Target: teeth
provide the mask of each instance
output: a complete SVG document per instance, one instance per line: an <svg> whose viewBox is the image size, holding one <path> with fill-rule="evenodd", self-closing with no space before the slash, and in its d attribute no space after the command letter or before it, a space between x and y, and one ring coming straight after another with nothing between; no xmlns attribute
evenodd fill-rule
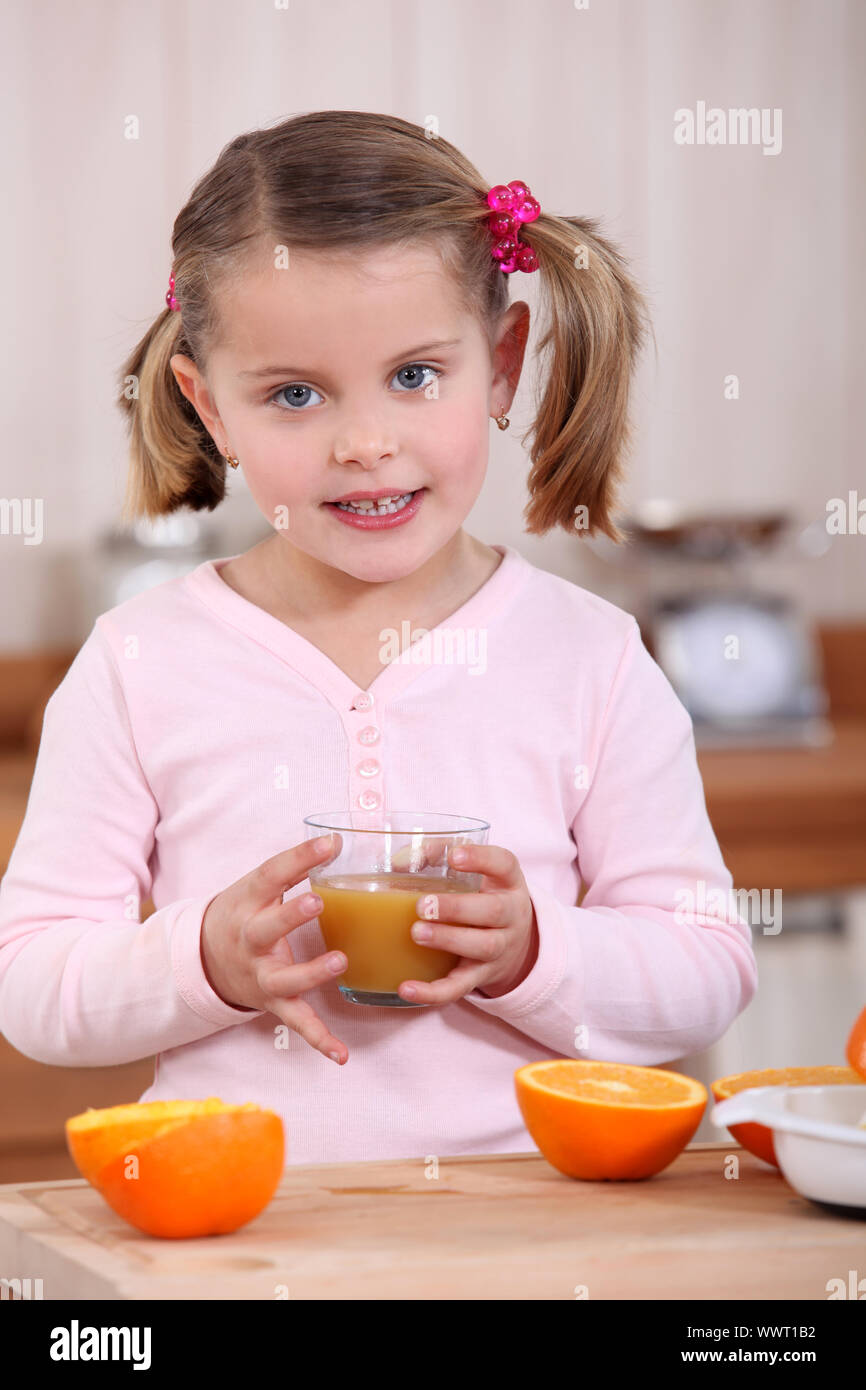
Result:
<svg viewBox="0 0 866 1390"><path fill-rule="evenodd" d="M383 515L399 511L412 499L413 493L409 492L403 495L386 497L377 500L365 499L355 503L335 503L340 509L362 514L367 513L374 513L378 515Z"/></svg>

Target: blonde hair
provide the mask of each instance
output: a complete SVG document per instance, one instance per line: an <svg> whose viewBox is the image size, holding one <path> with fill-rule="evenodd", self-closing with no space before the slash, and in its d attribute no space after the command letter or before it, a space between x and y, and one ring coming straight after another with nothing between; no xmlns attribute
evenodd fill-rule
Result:
<svg viewBox="0 0 866 1390"><path fill-rule="evenodd" d="M477 316L490 342L508 305L508 277L490 254L488 186L461 152L442 137L428 138L424 128L390 115L351 111L316 111L237 136L223 149L214 165L195 185L172 230L173 270L180 313L165 307L122 366L120 406L127 416L131 453L123 520L160 517L182 507L213 510L224 497L227 463L172 374L169 360L178 352L190 357L202 372L220 332L219 290L239 281L261 247L342 252L389 244L433 243L470 311ZM557 524L573 532L578 508L588 509L583 535L599 531L621 540L611 514L630 436L628 396L630 378L649 323L645 301L628 274L621 254L598 232L598 219L559 216L545 210L519 234L535 251L547 323L537 348L543 391L525 441L531 438L526 531L541 535Z"/></svg>

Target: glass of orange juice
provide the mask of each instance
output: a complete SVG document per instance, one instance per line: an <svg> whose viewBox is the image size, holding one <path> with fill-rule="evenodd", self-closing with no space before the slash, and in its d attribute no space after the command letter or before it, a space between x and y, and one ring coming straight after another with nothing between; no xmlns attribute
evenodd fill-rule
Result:
<svg viewBox="0 0 866 1390"><path fill-rule="evenodd" d="M397 993L400 983L413 978L427 983L447 975L460 958L457 954L416 944L411 935L412 924L419 919L416 902L423 893L480 892L482 875L458 870L450 862L451 851L459 845L486 844L490 824L482 820L433 812L319 812L304 818L307 839L333 833L336 853L327 863L310 869L310 887L324 902L318 918L326 949L343 951L349 964L338 982L341 995L352 1003L390 1007L426 1007L403 998ZM447 912L440 907L440 920L447 921Z"/></svg>

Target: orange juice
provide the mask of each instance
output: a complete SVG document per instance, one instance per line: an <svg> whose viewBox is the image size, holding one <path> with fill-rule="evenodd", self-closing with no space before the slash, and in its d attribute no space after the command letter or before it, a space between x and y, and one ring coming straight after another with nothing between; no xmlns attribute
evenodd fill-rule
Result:
<svg viewBox="0 0 866 1390"><path fill-rule="evenodd" d="M411 925L420 919L416 904L423 894L474 891L468 883L412 873L357 873L316 879L311 886L324 902L318 920L328 951L343 951L348 963L346 971L338 977L339 985L353 990L396 994L401 982L411 979L429 982L447 975L460 958L457 954L416 944L411 936Z"/></svg>

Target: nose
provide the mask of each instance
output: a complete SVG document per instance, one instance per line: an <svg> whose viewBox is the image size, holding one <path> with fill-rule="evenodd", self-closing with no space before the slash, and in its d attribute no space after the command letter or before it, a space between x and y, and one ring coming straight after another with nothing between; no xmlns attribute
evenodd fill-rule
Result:
<svg viewBox="0 0 866 1390"><path fill-rule="evenodd" d="M397 444L392 434L382 427L369 425L348 430L334 444L334 457L339 464L358 463L368 469L377 467L380 463L395 456L397 452Z"/></svg>

